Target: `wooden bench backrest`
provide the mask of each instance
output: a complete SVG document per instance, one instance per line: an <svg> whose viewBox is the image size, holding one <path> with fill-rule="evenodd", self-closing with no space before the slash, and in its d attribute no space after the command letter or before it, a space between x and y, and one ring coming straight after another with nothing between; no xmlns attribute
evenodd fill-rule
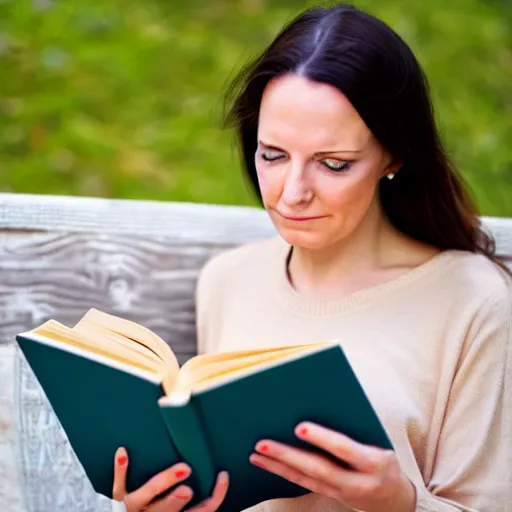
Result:
<svg viewBox="0 0 512 512"><path fill-rule="evenodd" d="M83 198L0 195L0 343L10 343L16 333L32 328L50 317L72 326L89 307L95 307L136 321L153 330L173 346L182 362L195 352L194 293L198 272L206 260L218 251L273 234L273 229L263 212L251 208L225 207L210 205L122 201Z"/></svg>
<svg viewBox="0 0 512 512"><path fill-rule="evenodd" d="M172 345L182 361L195 352L194 307L194 292L197 275L204 262L218 251L275 234L274 228L263 211L253 208L177 203L164 203L83 198L0 194L0 343L11 343L15 333L30 329L50 317L71 325L90 307L96 307L134 320L152 329ZM512 262L512 219L492 219L483 219L497 238L498 253Z"/></svg>

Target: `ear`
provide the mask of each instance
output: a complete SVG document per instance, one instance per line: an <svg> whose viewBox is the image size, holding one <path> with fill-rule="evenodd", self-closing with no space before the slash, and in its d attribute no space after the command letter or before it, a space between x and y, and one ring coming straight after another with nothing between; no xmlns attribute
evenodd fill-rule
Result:
<svg viewBox="0 0 512 512"><path fill-rule="evenodd" d="M382 174L382 178L383 177L390 175L394 175L399 171L402 166L403 165L401 161L397 160L392 160L384 169Z"/></svg>

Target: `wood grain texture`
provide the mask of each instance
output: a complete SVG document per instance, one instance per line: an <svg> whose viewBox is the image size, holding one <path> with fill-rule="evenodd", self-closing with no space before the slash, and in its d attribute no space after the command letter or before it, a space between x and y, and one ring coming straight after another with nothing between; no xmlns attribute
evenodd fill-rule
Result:
<svg viewBox="0 0 512 512"><path fill-rule="evenodd" d="M195 352L194 293L198 272L206 260L219 251L232 246L273 235L275 232L264 212L254 208L81 198L0 194L0 344L12 343L16 333L32 328L51 317L71 325L90 307L97 307L141 323L156 332L172 345L182 362ZM498 253L512 262L512 219L483 218L484 224L497 238Z"/></svg>
<svg viewBox="0 0 512 512"><path fill-rule="evenodd" d="M195 323L194 290L199 269L210 256L229 246L221 245L205 245L160 239L96 233L51 233L37 232L29 234L0 234L0 343L12 343L16 333L32 328L49 318L54 318L68 325L73 325L89 307L96 307L136 321L153 330L171 344L182 362L195 352Z"/></svg>
<svg viewBox="0 0 512 512"><path fill-rule="evenodd" d="M240 244L266 236L275 231L264 210L249 207L148 201L55 196L39 196L19 194L0 194L0 229L69 232L106 233L153 237L164 237L179 241L199 242L203 244Z"/></svg>
<svg viewBox="0 0 512 512"><path fill-rule="evenodd" d="M122 234L196 242L203 244L226 245L245 243L276 233L265 212L260 209L247 207L218 205L93 198L0 193L0 229L19 233L32 231L105 233ZM483 223L497 239L498 254L512 256L512 219L502 218L482 217Z"/></svg>
<svg viewBox="0 0 512 512"><path fill-rule="evenodd" d="M16 333L32 328L51 317L71 326L90 307L96 307L138 322L153 330L170 343L182 362L195 352L195 327L194 292L198 272L207 259L222 249L275 234L265 212L254 208L85 198L0 194L0 343L12 343Z"/></svg>
<svg viewBox="0 0 512 512"><path fill-rule="evenodd" d="M496 241L496 251L499 256L506 260L510 267L512 263L512 219L508 218L504 218L482 217L483 224L487 231L490 232L493 237Z"/></svg>
<svg viewBox="0 0 512 512"><path fill-rule="evenodd" d="M0 346L0 511L5 512L19 512L23 510L21 489L19 452L17 442L16 424L14 419L15 411L13 404L13 397L15 380L14 371L15 344Z"/></svg>

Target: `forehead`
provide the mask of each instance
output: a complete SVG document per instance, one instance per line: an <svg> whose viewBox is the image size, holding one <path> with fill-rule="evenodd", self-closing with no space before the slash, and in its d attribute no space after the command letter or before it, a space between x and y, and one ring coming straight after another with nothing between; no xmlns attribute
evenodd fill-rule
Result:
<svg viewBox="0 0 512 512"><path fill-rule="evenodd" d="M286 75L272 80L266 87L262 98L259 115L258 137L266 143L288 150L318 151L338 149L359 150L367 146L371 138L371 132L350 102L339 90L329 85L315 82L296 75Z"/></svg>

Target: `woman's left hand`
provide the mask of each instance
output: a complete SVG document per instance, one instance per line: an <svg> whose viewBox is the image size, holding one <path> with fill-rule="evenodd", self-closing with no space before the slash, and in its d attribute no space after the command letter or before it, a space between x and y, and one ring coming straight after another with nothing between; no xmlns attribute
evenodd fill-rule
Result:
<svg viewBox="0 0 512 512"><path fill-rule="evenodd" d="M314 492L339 501L351 509L367 512L415 512L416 495L414 486L402 471L394 451L361 444L335 431L308 422L299 424L294 433L301 439L324 450L340 460L350 465L352 469L346 469L326 457L270 440L260 440L255 447L256 452L250 456L251 463Z"/></svg>

